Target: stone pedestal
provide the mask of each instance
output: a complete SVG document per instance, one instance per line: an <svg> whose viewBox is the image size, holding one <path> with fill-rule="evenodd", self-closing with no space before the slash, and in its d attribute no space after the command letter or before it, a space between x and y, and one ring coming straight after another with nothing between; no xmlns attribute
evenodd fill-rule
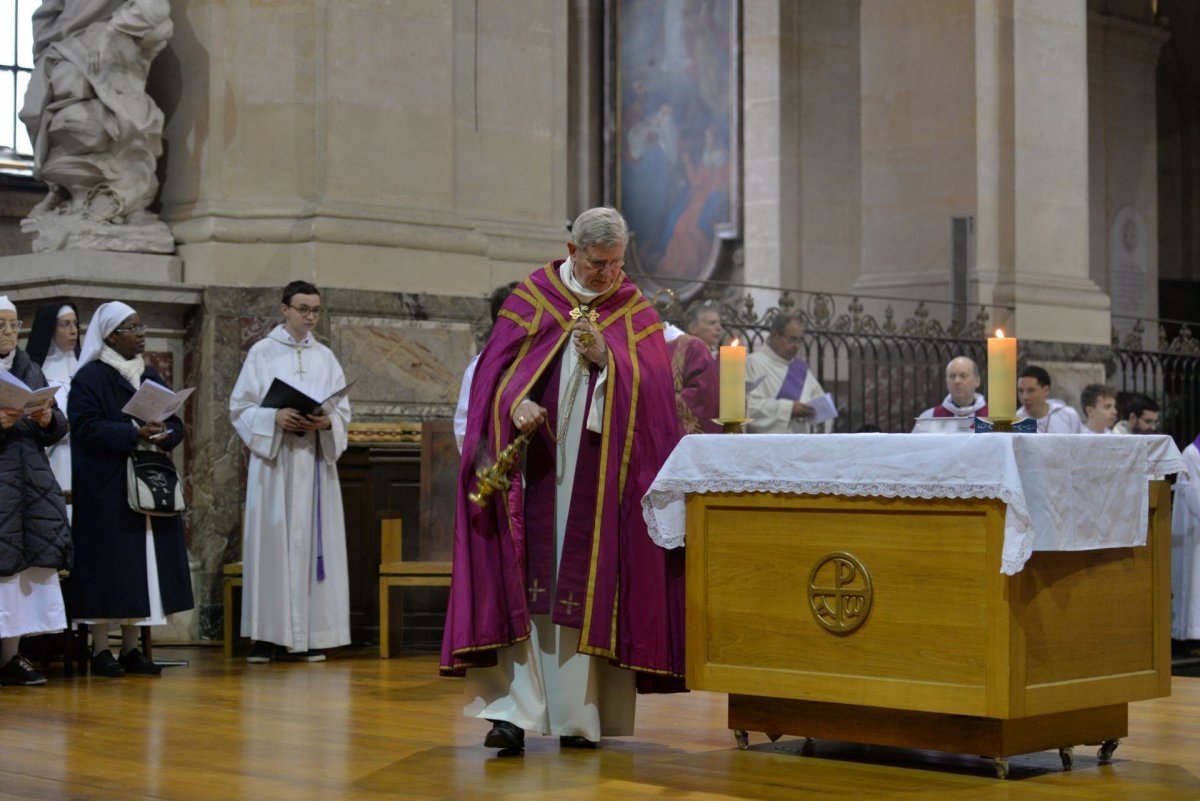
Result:
<svg viewBox="0 0 1200 801"><path fill-rule="evenodd" d="M32 254L7 256L0 259L0 279L7 285L29 281L42 282L65 279L96 284L98 288L105 282L121 285L128 283L149 285L178 283L182 281L183 265L179 256L94 250L59 250Z"/></svg>

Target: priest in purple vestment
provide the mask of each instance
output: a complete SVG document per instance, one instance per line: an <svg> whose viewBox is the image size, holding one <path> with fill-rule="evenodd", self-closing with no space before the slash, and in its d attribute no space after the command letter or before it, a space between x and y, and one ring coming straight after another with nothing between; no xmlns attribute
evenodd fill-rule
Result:
<svg viewBox="0 0 1200 801"><path fill-rule="evenodd" d="M567 259L551 262L522 281L504 304L472 378L456 512L453 577L441 661L443 675L467 675L464 713L493 723L484 745L519 754L527 730L560 737L560 746L592 748L602 736L632 734L635 691L681 690L684 667L683 561L681 551L660 549L649 538L639 502L681 435L662 324L651 304L622 272L628 233L624 219L611 208L584 211L573 223ZM523 431L532 436L509 486L480 507L466 497L478 488L476 470L491 463Z"/></svg>
<svg viewBox="0 0 1200 801"><path fill-rule="evenodd" d="M688 334L682 334L668 342L677 408L684 434L717 433L722 428L714 421L719 412L719 376L717 364L704 340Z"/></svg>
<svg viewBox="0 0 1200 801"><path fill-rule="evenodd" d="M950 360L945 369L945 382L948 394L939 405L925 410L919 415L919 419L962 417L986 417L988 412L985 397L977 391L982 381L977 363L971 357L959 356ZM914 430L919 431L922 425L918 423ZM974 428L973 421L970 428Z"/></svg>

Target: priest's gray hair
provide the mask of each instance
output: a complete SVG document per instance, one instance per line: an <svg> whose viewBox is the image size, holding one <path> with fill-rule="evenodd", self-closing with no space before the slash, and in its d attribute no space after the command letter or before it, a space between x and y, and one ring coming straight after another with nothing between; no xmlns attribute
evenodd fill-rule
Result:
<svg viewBox="0 0 1200 801"><path fill-rule="evenodd" d="M707 311L713 311L720 315L720 308L716 303L709 301L700 301L692 304L687 310L685 314L683 327L685 331L698 321L700 315Z"/></svg>
<svg viewBox="0 0 1200 801"><path fill-rule="evenodd" d="M781 313L774 316L769 328L770 333L777 335L782 335L784 331L791 323L795 322L800 324L803 329L804 325L803 321L798 315L785 313Z"/></svg>
<svg viewBox="0 0 1200 801"><path fill-rule="evenodd" d="M571 227L571 240L579 250L586 250L593 246L625 245L628 241L628 226L622 215L612 207L596 207L582 212L575 220Z"/></svg>

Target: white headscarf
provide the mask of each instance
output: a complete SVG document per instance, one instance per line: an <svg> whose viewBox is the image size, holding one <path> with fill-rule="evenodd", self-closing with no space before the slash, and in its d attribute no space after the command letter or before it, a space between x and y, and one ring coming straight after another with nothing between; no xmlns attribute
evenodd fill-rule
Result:
<svg viewBox="0 0 1200 801"><path fill-rule="evenodd" d="M99 305L89 323L77 366L81 367L99 358L104 345L104 339L112 333L126 319L132 315L136 314L136 310L119 301L112 301Z"/></svg>

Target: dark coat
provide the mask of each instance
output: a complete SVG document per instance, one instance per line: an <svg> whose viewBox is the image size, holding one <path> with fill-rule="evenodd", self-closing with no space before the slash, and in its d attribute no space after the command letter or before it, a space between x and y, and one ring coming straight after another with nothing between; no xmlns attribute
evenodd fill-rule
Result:
<svg viewBox="0 0 1200 801"><path fill-rule="evenodd" d="M115 369L96 360L80 367L72 382L68 402L71 433L73 492L73 531L76 553L68 594L70 615L75 618L100 619L142 618L150 613L146 560L146 515L132 511L128 503L126 474L127 458L139 441L131 418L120 411L136 391ZM168 517L152 516L158 579L165 614L192 609L193 598L181 515ZM170 435L159 446L170 451L183 440L183 423L174 415L165 422ZM146 366L143 378L167 385L153 368Z"/></svg>
<svg viewBox="0 0 1200 801"><path fill-rule="evenodd" d="M25 417L9 429L0 431L0 576L12 576L30 567L67 568L71 566L73 552L68 518L62 493L50 467L45 448L59 441L67 432L66 419L61 411L55 407L51 424L44 429ZM44 376L24 351L16 349L11 374L35 390L48 386Z"/></svg>

